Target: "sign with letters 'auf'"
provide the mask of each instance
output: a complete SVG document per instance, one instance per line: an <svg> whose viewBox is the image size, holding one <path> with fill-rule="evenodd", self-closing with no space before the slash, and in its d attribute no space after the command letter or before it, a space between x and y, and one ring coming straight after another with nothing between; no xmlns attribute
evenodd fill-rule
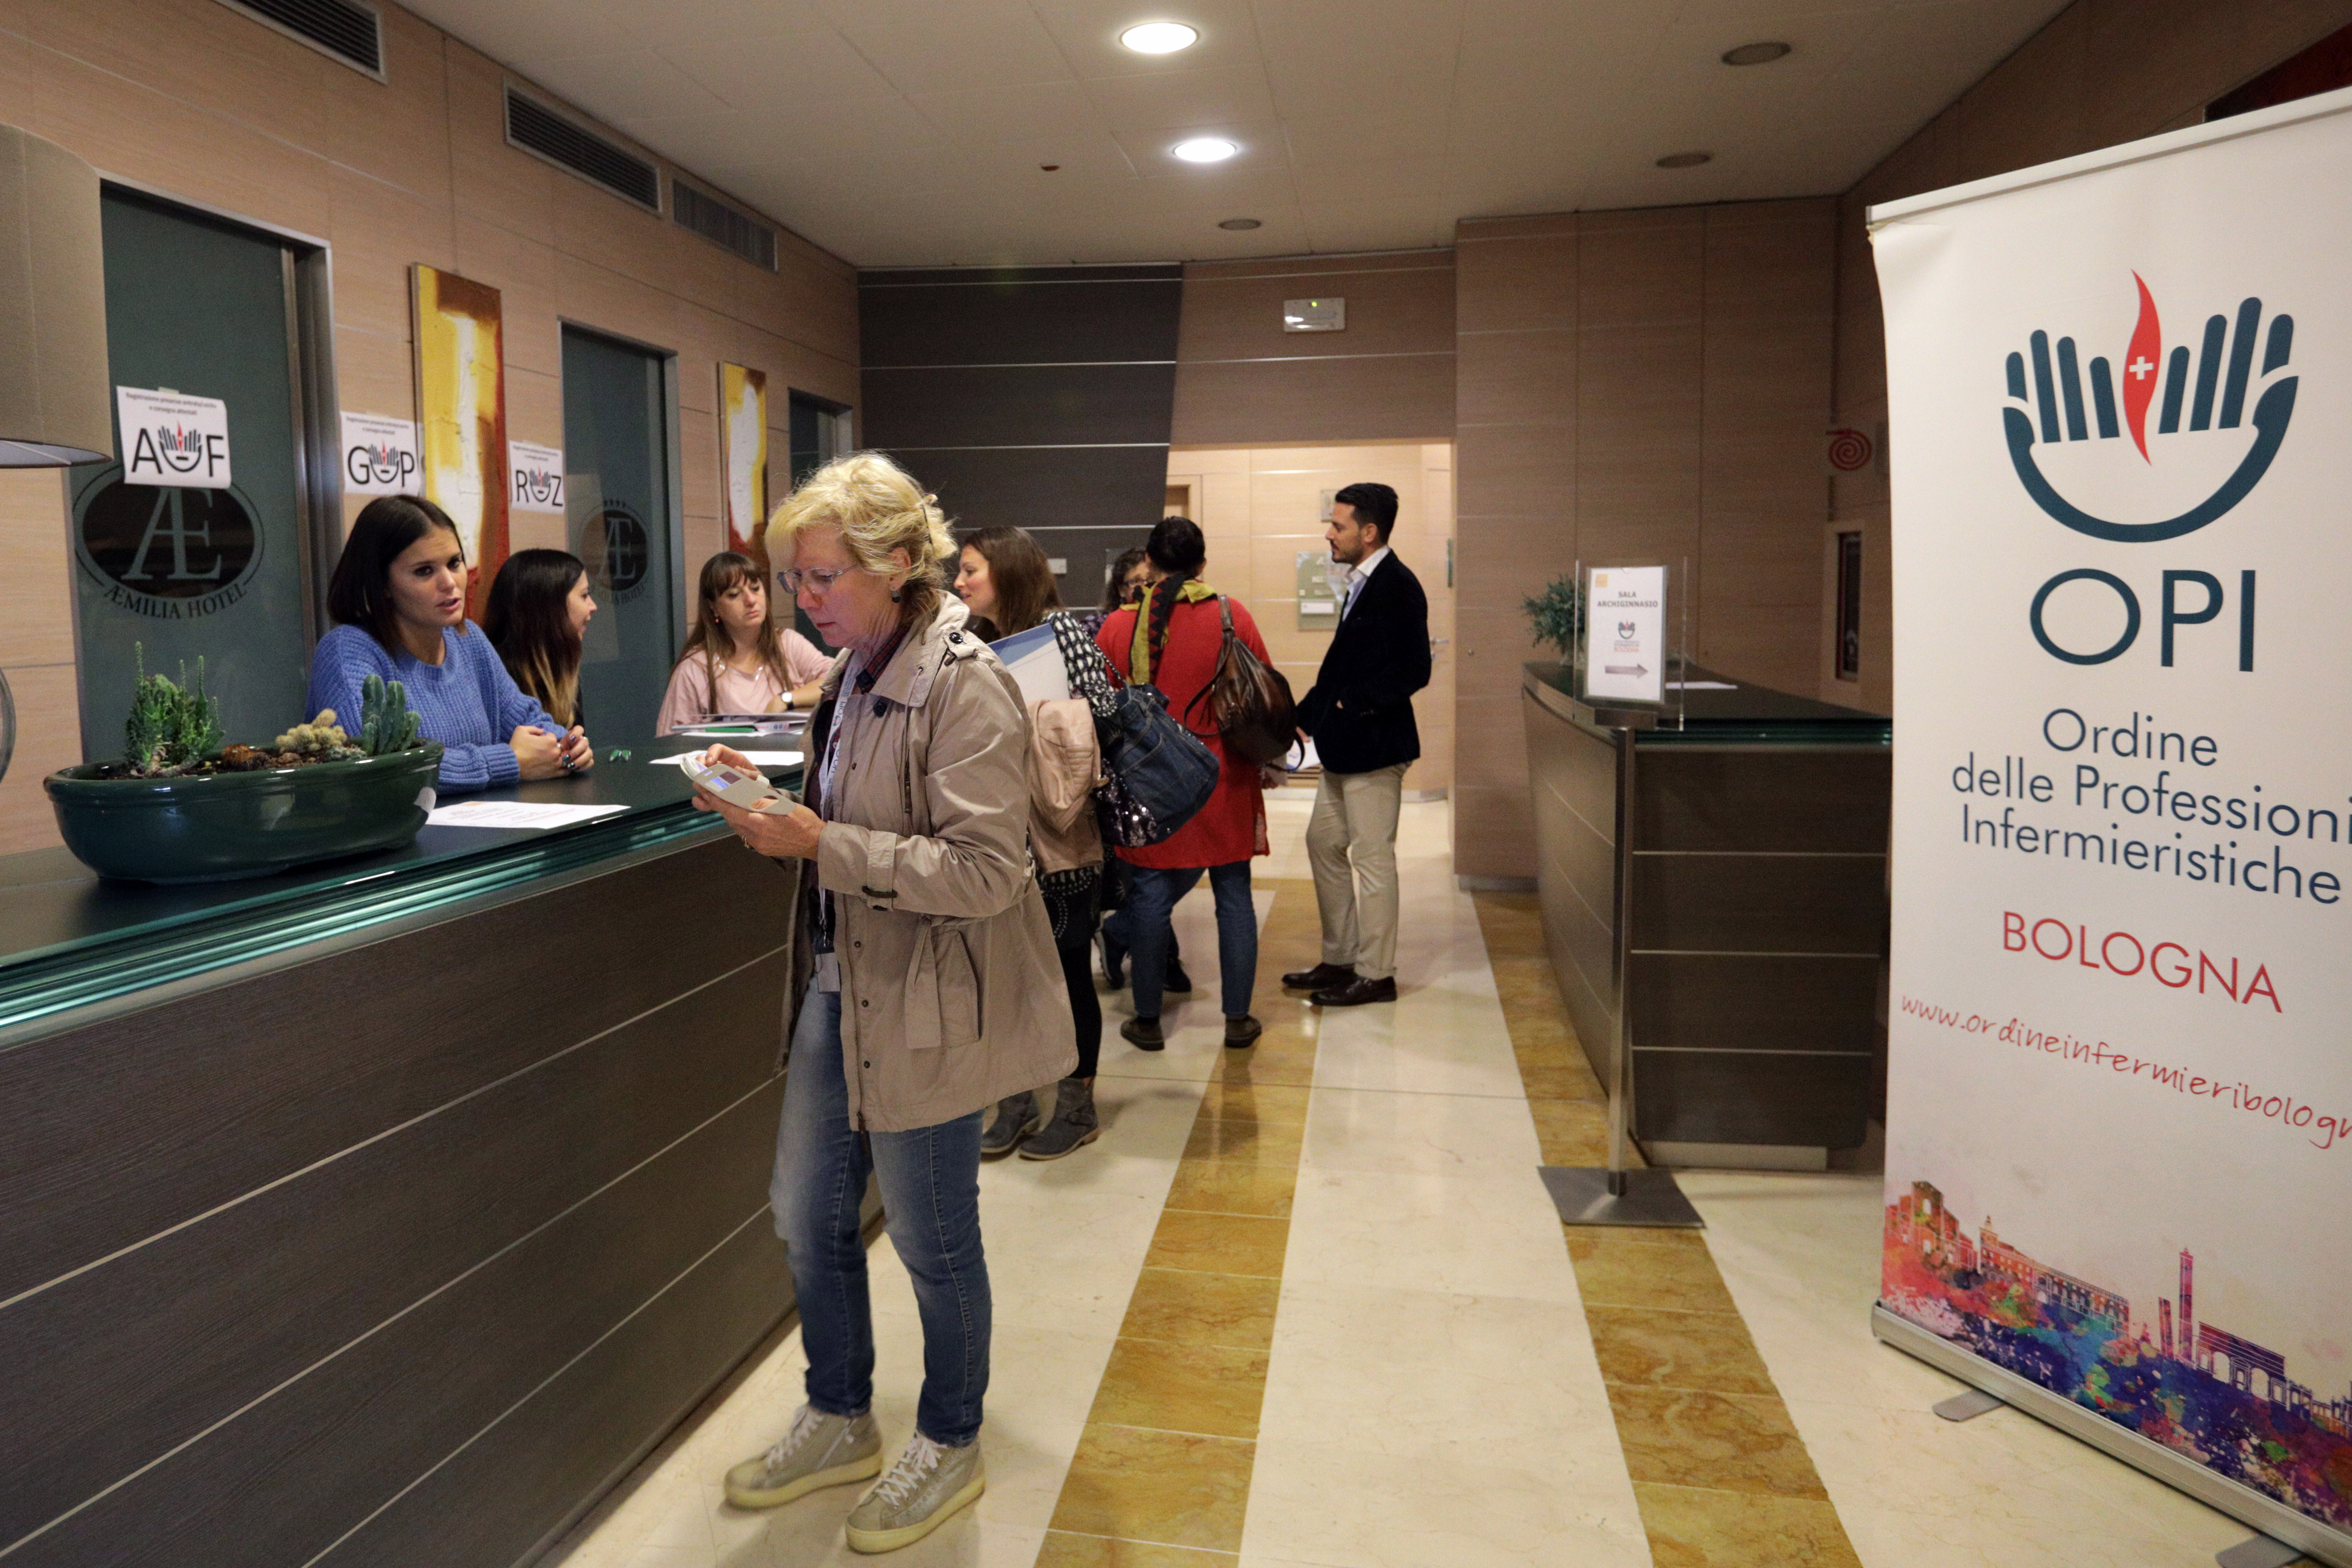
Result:
<svg viewBox="0 0 2352 1568"><path fill-rule="evenodd" d="M116 396L124 483L208 489L227 487L232 481L226 403L219 399L185 395L174 392L117 386Z"/></svg>
<svg viewBox="0 0 2352 1568"><path fill-rule="evenodd" d="M2352 1262L2326 1238L2352 1200L2352 623L2342 608L2352 549L2340 512L2352 488L2352 295L2342 276L2352 216L2337 195L2352 146L2352 94L2336 93L1873 210L1874 240L1887 321L1891 427L1906 456L1893 480L1896 748L1881 1334L2330 1563L2352 1563Z"/></svg>

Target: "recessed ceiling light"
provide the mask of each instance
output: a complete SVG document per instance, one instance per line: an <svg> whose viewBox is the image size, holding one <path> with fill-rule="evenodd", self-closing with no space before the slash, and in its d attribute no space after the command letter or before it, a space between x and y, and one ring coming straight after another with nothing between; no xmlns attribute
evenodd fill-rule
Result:
<svg viewBox="0 0 2352 1568"><path fill-rule="evenodd" d="M1123 31L1120 36L1121 45L1135 52L1150 55L1164 55L1181 51L1197 41L1199 34L1193 27L1179 23L1160 21L1137 25Z"/></svg>
<svg viewBox="0 0 2352 1568"><path fill-rule="evenodd" d="M1171 149L1173 157L1189 163L1204 163L1221 162L1235 155L1240 149L1237 144L1228 140L1213 137L1189 138Z"/></svg>
<svg viewBox="0 0 2352 1568"><path fill-rule="evenodd" d="M1791 54L1791 45L1780 41L1759 41L1733 48L1721 55L1721 61L1728 66L1742 67L1774 62Z"/></svg>
<svg viewBox="0 0 2352 1568"><path fill-rule="evenodd" d="M1712 156L1711 153L1701 151L1689 151L1662 156L1656 160L1656 166L1664 169L1677 170L1696 167L1710 163Z"/></svg>
<svg viewBox="0 0 2352 1568"><path fill-rule="evenodd" d="M1234 231L1247 231L1258 229L1263 226L1261 220L1249 217L1234 217L1220 222L1217 226L1222 229Z"/></svg>

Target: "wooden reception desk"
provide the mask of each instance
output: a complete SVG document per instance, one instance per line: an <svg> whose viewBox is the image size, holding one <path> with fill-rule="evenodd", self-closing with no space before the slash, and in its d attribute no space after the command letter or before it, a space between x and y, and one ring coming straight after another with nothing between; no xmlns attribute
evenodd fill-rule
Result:
<svg viewBox="0 0 2352 1568"><path fill-rule="evenodd" d="M1572 699L1560 666L1529 663L1522 684L1538 855L1538 882L1549 952L1571 1016L1604 1085L1621 994L1628 1000L1633 1132L1654 1163L1820 1168L1829 1152L1864 1142L1883 1026L1878 1005L1886 919L1885 867L1891 784L1891 721L1753 686L1685 691L1682 719L1636 732L1633 799L1620 799L1616 735ZM1616 917L1620 863L1631 864L1627 970L1620 993ZM1621 863L1620 836L1629 834L1631 857ZM1691 681L1724 679L1693 668Z"/></svg>
<svg viewBox="0 0 2352 1568"><path fill-rule="evenodd" d="M552 834L427 827L410 849L255 880L175 889L100 881L58 850L0 859L0 1545L19 1563L512 1565L551 1541L679 1422L792 1309L792 1288L765 1198L782 1091L777 1049L793 916L786 876L689 805L677 768L606 763L586 776L490 795L622 805L621 815Z"/></svg>

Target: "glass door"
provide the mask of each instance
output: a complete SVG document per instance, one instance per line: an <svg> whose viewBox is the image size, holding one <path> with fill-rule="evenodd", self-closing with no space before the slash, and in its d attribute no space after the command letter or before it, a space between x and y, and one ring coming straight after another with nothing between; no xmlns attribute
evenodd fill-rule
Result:
<svg viewBox="0 0 2352 1568"><path fill-rule="evenodd" d="M566 325L562 336L567 527L572 551L586 563L600 610L588 627L580 679L584 720L592 735L619 739L650 734L679 645L677 559L683 544L671 498L669 356Z"/></svg>
<svg viewBox="0 0 2352 1568"><path fill-rule="evenodd" d="M117 428L117 453L180 483L127 483L121 460L70 469L83 753L93 762L120 756L136 666L173 678L203 658L208 690L219 698L226 739L263 743L301 719L310 643L307 508L303 487L295 342L297 258L289 244L160 201L108 187L101 199L110 373L113 385L167 395L131 403L131 428ZM225 405L226 434L212 428L211 403ZM226 466L226 483L198 482Z"/></svg>

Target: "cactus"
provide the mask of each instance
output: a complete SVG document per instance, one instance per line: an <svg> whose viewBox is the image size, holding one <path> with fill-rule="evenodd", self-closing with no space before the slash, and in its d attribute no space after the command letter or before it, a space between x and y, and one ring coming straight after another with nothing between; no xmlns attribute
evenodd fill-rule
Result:
<svg viewBox="0 0 2352 1568"><path fill-rule="evenodd" d="M370 673L362 683L362 724L355 742L362 750L372 755L383 755L407 750L418 743L418 719L406 707L404 687L399 682L385 683L381 677Z"/></svg>
<svg viewBox="0 0 2352 1568"><path fill-rule="evenodd" d="M329 761L351 760L365 754L337 723L333 709L324 709L308 723L299 724L278 736L272 746L278 752L291 752Z"/></svg>
<svg viewBox="0 0 2352 1568"><path fill-rule="evenodd" d="M149 676L143 668L143 644L134 644L137 672L132 705L126 721L126 765L135 776L152 776L177 773L217 750L223 738L217 700L205 693L205 662L200 657L193 680L183 663L179 685L160 675Z"/></svg>

